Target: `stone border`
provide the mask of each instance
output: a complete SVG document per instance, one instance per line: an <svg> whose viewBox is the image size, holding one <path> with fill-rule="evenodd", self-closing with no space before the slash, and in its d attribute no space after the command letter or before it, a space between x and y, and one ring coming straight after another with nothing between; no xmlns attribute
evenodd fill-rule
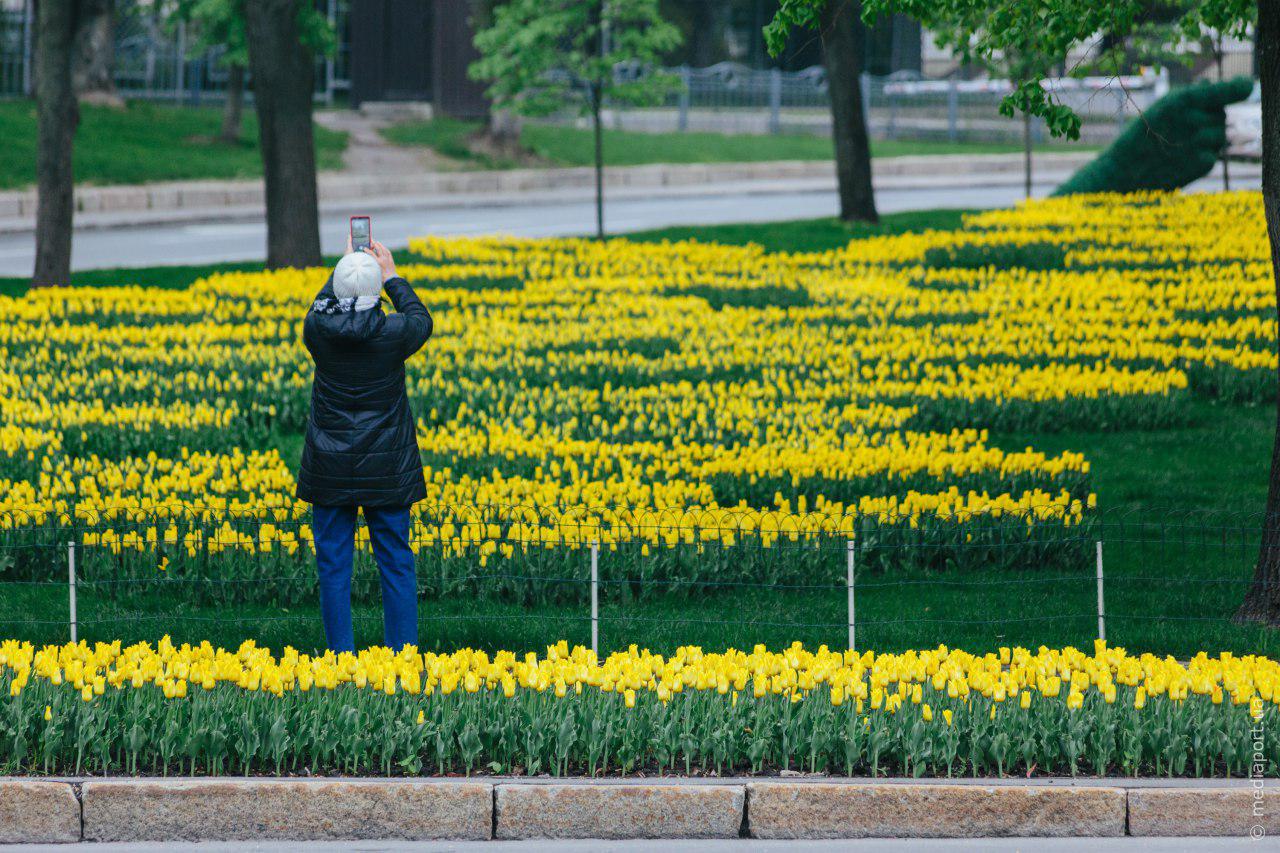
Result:
<svg viewBox="0 0 1280 853"><path fill-rule="evenodd" d="M519 779L482 777L469 779L46 779L0 778L0 844L88 841L411 840L706 838L816 839L907 837L1261 836L1280 834L1280 805L1267 790L1280 781L1214 780L1042 779L1037 780L705 779Z"/></svg>
<svg viewBox="0 0 1280 853"><path fill-rule="evenodd" d="M694 786L653 783L622 784L610 786L578 785L571 783L541 785L501 784L495 788L494 838L504 840L588 838L593 839L718 839L739 837L742 828L747 788L741 785L716 785Z"/></svg>

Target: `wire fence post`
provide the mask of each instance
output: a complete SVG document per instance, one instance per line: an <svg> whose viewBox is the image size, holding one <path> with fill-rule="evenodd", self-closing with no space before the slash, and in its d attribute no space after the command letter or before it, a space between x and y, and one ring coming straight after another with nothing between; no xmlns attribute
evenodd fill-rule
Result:
<svg viewBox="0 0 1280 853"><path fill-rule="evenodd" d="M70 639L72 643L78 642L77 605L77 578L75 541L68 541L68 582Z"/></svg>
<svg viewBox="0 0 1280 853"><path fill-rule="evenodd" d="M598 640L599 627L598 606L598 591L599 587L598 566L599 546L598 542L593 542L591 546L591 647L598 660L599 655Z"/></svg>
<svg viewBox="0 0 1280 853"><path fill-rule="evenodd" d="M1096 578L1097 600L1097 625L1098 637L1102 642L1106 640L1104 589L1103 544L1101 540L1096 540Z"/></svg>
<svg viewBox="0 0 1280 853"><path fill-rule="evenodd" d="M847 606L848 648L852 651L856 646L855 630L856 620L854 582L856 553L854 540L847 541L846 580Z"/></svg>

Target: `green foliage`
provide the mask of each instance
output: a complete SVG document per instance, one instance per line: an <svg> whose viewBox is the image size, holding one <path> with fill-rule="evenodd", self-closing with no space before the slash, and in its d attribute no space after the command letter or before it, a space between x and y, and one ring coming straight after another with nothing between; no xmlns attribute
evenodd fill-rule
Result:
<svg viewBox="0 0 1280 853"><path fill-rule="evenodd" d="M1081 119L1042 85L1044 80L1056 73L1061 62L1077 47L1095 44L1101 32L1119 41L1141 30L1152 5L1144 0L954 0L863 0L863 18L869 22L885 14L905 14L919 21L933 32L940 47L953 49L962 62L1009 68L1014 89L1001 104L1001 113L1010 117L1020 110L1043 119L1052 135L1078 139ZM1212 28L1230 36L1242 35L1256 17L1254 0L1191 0L1174 11L1173 27L1188 39L1199 41L1203 28ZM781 52L792 29L816 27L820 10L831 0L780 0L778 11L764 32L769 50L775 55Z"/></svg>
<svg viewBox="0 0 1280 853"><path fill-rule="evenodd" d="M187 35L191 39L188 52L193 55L200 55L213 48L223 46L227 49L220 59L220 63L225 66L236 65L247 66L249 61L244 19L244 0L180 0L172 10L171 21L188 24Z"/></svg>
<svg viewBox="0 0 1280 853"><path fill-rule="evenodd" d="M1252 91L1253 82L1245 76L1228 81L1214 83L1204 82L1172 91L1131 122L1110 147L1055 190L1054 195L1099 192L1130 192L1140 190L1172 190L1182 187L1203 176L1211 170L1225 144L1225 105L1242 100Z"/></svg>
<svg viewBox="0 0 1280 853"><path fill-rule="evenodd" d="M540 690L516 685L512 676L486 683L481 667L445 667L445 677L403 675L395 662L383 668L360 661L360 677L383 676L383 685L344 683L329 689L312 681L310 662L291 666L287 679L264 667L244 666L248 688L210 680L207 687L164 672L135 687L105 683L99 696L87 676L88 701L67 681L57 686L40 676L11 696L15 678L9 668L0 669L0 773L13 774L128 775L459 775L485 770L519 776L608 776L640 773L725 776L796 771L825 774L911 776L1096 775L1242 777L1251 771L1255 748L1264 767L1280 759L1280 716L1272 703L1259 704L1255 722L1249 705L1195 694L1179 700L1121 682L1107 703L1103 690L1086 688L1077 707L1069 704L1071 685L1059 683L1051 696L1032 683L1021 688L1027 705L1000 691L956 694L954 683L967 684L966 675L950 679L951 694L928 676L913 678L889 670L887 690L861 676L846 689L825 684L792 693L778 675L725 673L722 696L714 677L660 697L657 689L630 690L561 680Z"/></svg>
<svg viewBox="0 0 1280 853"><path fill-rule="evenodd" d="M200 55L211 49L226 47L219 61L223 66L238 65L247 67L249 62L244 10L245 0L177 0L169 8L170 25L182 22L188 25L189 51L190 55ZM314 3L301 2L298 8L298 23L301 41L316 55L330 55L337 48L336 34L326 16Z"/></svg>
<svg viewBox="0 0 1280 853"><path fill-rule="evenodd" d="M534 116L551 114L567 108L585 116L605 100L636 105L656 102L678 83L672 76L648 71L659 64L663 54L680 44L680 32L661 17L656 0L513 0L495 8L492 24L476 34L475 45L482 57L468 69L473 79L491 81L487 93L496 107ZM617 66L630 66L643 72L633 76L614 76Z"/></svg>

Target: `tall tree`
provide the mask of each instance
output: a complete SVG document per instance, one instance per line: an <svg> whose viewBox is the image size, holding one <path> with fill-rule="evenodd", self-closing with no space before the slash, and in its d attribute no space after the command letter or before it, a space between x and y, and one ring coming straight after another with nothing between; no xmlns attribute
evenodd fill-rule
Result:
<svg viewBox="0 0 1280 853"><path fill-rule="evenodd" d="M123 102L116 90L114 81L115 61L115 26L116 0L80 0L82 21L77 32L73 65L73 86L77 96L81 101L98 105L122 106Z"/></svg>
<svg viewBox="0 0 1280 853"><path fill-rule="evenodd" d="M72 79L72 61L78 34L86 18L81 3L76 0L44 0L38 3L35 40L37 123L37 183L36 252L32 286L66 285L70 276L74 198L74 178L72 164L73 142L79 115Z"/></svg>
<svg viewBox="0 0 1280 853"><path fill-rule="evenodd" d="M847 221L878 222L872 183L870 146L861 86L865 33L860 0L782 0L774 18L763 32L770 54L776 56L782 52L792 29L796 27L817 29L821 40L832 114L832 132L836 165L841 220Z"/></svg>
<svg viewBox="0 0 1280 853"><path fill-rule="evenodd" d="M1258 76L1261 86L1262 161L1262 191L1274 279L1280 304L1280 0L1258 0L1256 30ZM1280 396L1278 396L1277 431L1273 446L1268 493L1261 540L1253 581L1237 614L1237 620L1280 626Z"/></svg>
<svg viewBox="0 0 1280 853"><path fill-rule="evenodd" d="M315 156L312 119L316 49L331 46L332 34L324 17L309 0L245 0L245 25L259 131L265 183L267 230L267 262L268 268L313 266L321 262Z"/></svg>
<svg viewBox="0 0 1280 853"><path fill-rule="evenodd" d="M496 110L509 110L523 115L544 116L566 111L590 117L593 130L595 165L597 237L604 237L602 114L606 100L619 104L653 104L678 84L672 76L654 71L663 53L679 45L680 32L659 15L658 0L511 0L494 8L492 22L476 34L475 44L482 57L469 68L473 78L491 82L487 92ZM625 66L626 74L614 73Z"/></svg>

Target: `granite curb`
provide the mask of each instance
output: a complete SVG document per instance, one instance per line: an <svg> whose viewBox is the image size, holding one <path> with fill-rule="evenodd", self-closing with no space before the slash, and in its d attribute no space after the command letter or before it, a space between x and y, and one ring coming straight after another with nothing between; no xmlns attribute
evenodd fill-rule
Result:
<svg viewBox="0 0 1280 853"><path fill-rule="evenodd" d="M46 779L0 778L0 844L90 841L223 841L571 839L703 839L744 837L770 839L1190 836L1262 837L1280 833L1280 810L1271 805L1273 780L1145 780L1116 779L964 780L778 779L524 779L477 777L469 779L150 779Z"/></svg>

